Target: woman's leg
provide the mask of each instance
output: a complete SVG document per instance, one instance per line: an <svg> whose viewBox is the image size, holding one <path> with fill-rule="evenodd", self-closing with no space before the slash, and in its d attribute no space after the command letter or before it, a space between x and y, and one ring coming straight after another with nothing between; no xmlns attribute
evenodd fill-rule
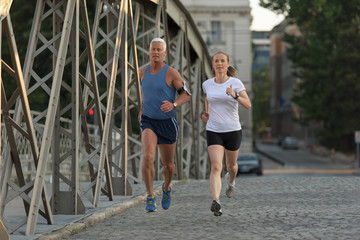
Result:
<svg viewBox="0 0 360 240"><path fill-rule="evenodd" d="M211 193L213 200L219 199L219 197L221 190L221 179L222 163L224 154L224 150L223 146L219 145L210 145L209 147L208 145L208 150L211 163L211 171L209 180L210 184Z"/></svg>
<svg viewBox="0 0 360 240"><path fill-rule="evenodd" d="M229 183L232 184L234 183L238 170L237 159L239 150L234 151L226 150L225 149L226 163L226 167L229 174Z"/></svg>

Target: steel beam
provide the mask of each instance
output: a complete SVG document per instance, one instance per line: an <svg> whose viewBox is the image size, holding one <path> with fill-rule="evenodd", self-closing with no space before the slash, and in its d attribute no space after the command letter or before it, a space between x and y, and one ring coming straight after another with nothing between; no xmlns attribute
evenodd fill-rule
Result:
<svg viewBox="0 0 360 240"><path fill-rule="evenodd" d="M2 222L2 208L0 204L0 239L9 240L9 236ZM1 140L0 142L0 186L2 186L2 172L1 149ZM0 137L2 137L1 134L1 128L2 110L1 103L2 91L0 91ZM2 69L0 66L0 86L2 86ZM0 37L0 60L1 58L1 51L2 41L2 37ZM2 27L0 23L0 36L2 36ZM1 20L2 22L3 17L2 15L0 22ZM1 199L1 195L0 197Z"/></svg>
<svg viewBox="0 0 360 240"><path fill-rule="evenodd" d="M2 26L5 31L7 37L7 41L9 46L13 69L2 60L1 65L8 73L11 76L16 80L17 88L8 101L6 98L4 84L1 85L2 97L2 104L1 106L5 123L6 131L9 144L9 148L11 152L11 159L7 159L7 163L5 171L5 177L2 186L1 207L4 208L6 203L17 196L22 196L26 214L29 214L29 194L33 187L33 183L26 183L23 172L19 155L17 138L20 134L27 139L31 147L31 151L35 167L38 168L38 147L34 129L24 82L18 53L9 14L2 22ZM49 224L53 224L53 220L47 193L46 188L42 187L39 190L39 196L41 196L44 210L37 209L36 214L40 213L45 218ZM9 111L15 104L17 99L21 100L22 112L11 117ZM10 178L11 170L14 165L19 185L13 184ZM25 119L26 128L23 128L21 123L19 122L20 114ZM9 197L8 196L8 187L13 189L16 193ZM19 225L11 230L14 231L23 225ZM39 200L38 204L41 205Z"/></svg>
<svg viewBox="0 0 360 240"><path fill-rule="evenodd" d="M55 213L63 213L65 201L71 202L71 210L66 214L76 214L82 211L82 201L87 200L97 207L103 194L108 200L112 200L114 194L131 195L131 183L141 183L142 146L137 126L137 115L141 101L140 82L138 70L150 64L148 52L150 40L155 37L164 37L168 47L167 63L178 70L192 93L192 100L177 110L177 116L180 128L176 157L177 170L174 178L207 178L208 166L204 131L205 125L200 118L204 103L200 83L211 76L211 63L206 47L192 20L190 15L178 0L169 1L163 0L98 0L95 11L95 18L91 35L87 13L86 0L38 0L37 3L24 66L24 87L28 96L40 91L48 95L49 103L48 107L41 110L32 120L33 138L28 144L33 150L38 137L42 144L37 158L35 176L24 177L19 151L8 151L9 160L2 180L11 178L11 171L14 167L23 186L17 188L10 180L8 185L1 187L6 196L10 185L17 196L23 197L25 211L28 215L26 232L27 236L34 233L39 212L50 221L52 216L44 189L45 178L52 179L52 206ZM36 68L39 58L53 56L53 64L45 71ZM43 24L52 25L54 35L50 38L42 33L41 28ZM160 157L156 155L157 180L163 179ZM95 110L95 125L89 124L85 118L90 109ZM15 111L15 122L20 121L23 106L19 104ZM19 102L20 97L15 96L5 101L9 105ZM53 166L53 174L48 176L46 166L50 162ZM16 145L18 140L10 134L9 145ZM18 70L12 70L4 64L4 69L14 76ZM12 198L15 194L8 194L7 200L1 200L1 206ZM60 92L68 94L69 99L60 98ZM44 210L39 210L40 198L43 199ZM15 132L22 132L21 128L14 125ZM28 189L32 190L32 196L27 196ZM71 166L68 171L63 171L67 166Z"/></svg>

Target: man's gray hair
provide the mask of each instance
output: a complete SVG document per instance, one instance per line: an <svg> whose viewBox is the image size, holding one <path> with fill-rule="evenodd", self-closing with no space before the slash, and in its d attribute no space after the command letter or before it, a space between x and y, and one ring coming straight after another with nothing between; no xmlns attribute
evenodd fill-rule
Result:
<svg viewBox="0 0 360 240"><path fill-rule="evenodd" d="M152 40L150 44L150 47L152 43L155 42L162 42L163 44L164 52L166 49L166 42L161 38L156 38L152 39Z"/></svg>

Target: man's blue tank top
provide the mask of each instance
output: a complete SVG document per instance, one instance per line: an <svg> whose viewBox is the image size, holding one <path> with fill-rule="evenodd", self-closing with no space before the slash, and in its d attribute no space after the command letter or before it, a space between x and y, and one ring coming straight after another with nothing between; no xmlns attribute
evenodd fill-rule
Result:
<svg viewBox="0 0 360 240"><path fill-rule="evenodd" d="M166 77L166 72L169 66L166 63L159 73L155 74L154 75L150 74L150 65L146 68L144 76L141 83L143 99L142 102L142 110L144 115L150 118L155 119L167 119L171 118L175 116L175 109L167 113L160 110L161 106L164 100L166 100L170 102L174 102L175 98L176 89L169 86L166 82L165 75Z"/></svg>

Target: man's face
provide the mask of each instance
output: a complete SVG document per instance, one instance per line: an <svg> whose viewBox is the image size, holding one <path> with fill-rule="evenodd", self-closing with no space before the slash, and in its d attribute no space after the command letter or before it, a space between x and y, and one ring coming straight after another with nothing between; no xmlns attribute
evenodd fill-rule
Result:
<svg viewBox="0 0 360 240"><path fill-rule="evenodd" d="M166 50L164 51L163 43L161 42L152 42L152 43L149 50L149 54L152 62L163 62L163 59L166 54Z"/></svg>

